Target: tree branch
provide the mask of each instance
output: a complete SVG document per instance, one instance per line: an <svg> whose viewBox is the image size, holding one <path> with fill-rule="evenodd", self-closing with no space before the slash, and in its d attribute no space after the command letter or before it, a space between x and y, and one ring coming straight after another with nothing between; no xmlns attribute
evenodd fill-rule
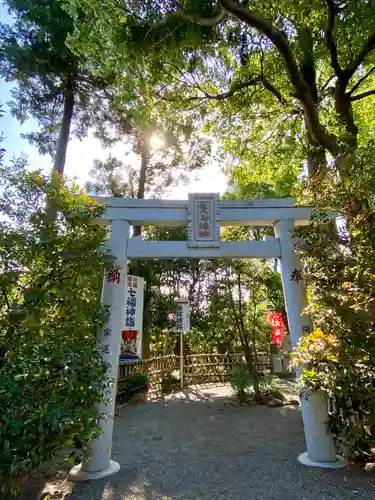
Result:
<svg viewBox="0 0 375 500"><path fill-rule="evenodd" d="M351 102L356 101L372 95L375 95L375 89L368 91L361 94L356 95L351 97L350 100Z"/></svg>
<svg viewBox="0 0 375 500"><path fill-rule="evenodd" d="M217 0L222 9L220 13L214 18L210 18L209 23L204 22L204 25L209 26L216 24L225 18L225 11L231 14L239 20L251 27L256 29L259 33L267 37L275 47L283 59L291 82L295 90L295 95L299 100L303 107L307 125L315 139L334 156L338 155L339 149L337 138L333 135L328 133L321 124L318 115L317 107L309 88L309 86L299 68L285 34L277 28L268 20L258 13L250 10L248 8L233 4L231 0ZM207 95L190 98L190 100L215 99L224 99L230 97L240 89L256 84L252 82L247 82L239 87L235 87L231 89L226 93L215 96ZM178 10L175 13L181 14L184 18L196 23L202 24L202 19L198 16L186 12L180 5L177 0L173 0L173 6ZM276 97L275 92L269 86L268 90L273 92ZM279 100L281 96L276 96Z"/></svg>
<svg viewBox="0 0 375 500"><path fill-rule="evenodd" d="M286 104L286 102L282 95L280 91L276 88L265 78L264 73L264 53L262 50L261 55L261 61L260 59L261 67L261 80L265 88L274 95L281 104Z"/></svg>
<svg viewBox="0 0 375 500"><path fill-rule="evenodd" d="M328 86L335 77L335 75L331 75L326 81L323 85L320 90L320 94L324 94ZM323 97L321 97L320 99L321 101Z"/></svg>
<svg viewBox="0 0 375 500"><path fill-rule="evenodd" d="M273 24L258 13L243 7L232 4L231 0L218 0L222 7L238 19L257 30L271 41L283 59L292 84L296 92L296 96L303 106L307 125L315 138L319 142L335 157L339 151L339 146L335 137L327 132L321 124L319 119L316 105L312 97L309 87L304 78L298 66L285 34L280 30L273 26Z"/></svg>
<svg viewBox="0 0 375 500"><path fill-rule="evenodd" d="M11 308L8 298L8 297L5 290L3 286L0 288L2 289L2 293L5 299L7 305L7 309L10 310Z"/></svg>
<svg viewBox="0 0 375 500"><path fill-rule="evenodd" d="M202 17L195 13L189 12L184 9L177 0L172 0L171 2L175 10L168 13L165 16L161 21L151 25L152 29L153 28L160 26L166 23L170 18L178 15L183 17L184 19L195 23L196 24L207 27L211 27L216 25L223 21L227 17L227 13L224 9L220 9L219 13L211 17Z"/></svg>
<svg viewBox="0 0 375 500"><path fill-rule="evenodd" d="M217 101L228 99L238 92L247 88L257 85L258 83L262 83L265 88L274 95L281 104L285 105L286 101L279 90L275 87L273 85L269 80L262 76L258 76L246 82L233 84L227 92L220 93L215 95L207 93L205 90L198 86L192 85L193 89L195 86L203 95L189 97L182 100L186 102L202 100L219 100ZM156 95L160 98L167 101L172 102L176 101L176 99L169 99L162 94L156 91Z"/></svg>
<svg viewBox="0 0 375 500"><path fill-rule="evenodd" d="M343 71L339 64L337 48L333 38L333 32L335 24L336 13L337 13L335 2L334 0L325 0L328 8L328 26L325 32L325 36L328 49L330 53L331 65L336 75L339 79L342 78Z"/></svg>
<svg viewBox="0 0 375 500"><path fill-rule="evenodd" d="M237 92L255 85L261 82L261 78L258 77L253 79L246 82L242 83L233 84L228 91L218 94L214 95L210 94L205 91L200 87L196 87L204 95L188 97L182 100L186 102L201 100L224 100L233 96ZM161 94L160 93L156 93L159 97L170 102L176 101L176 99L169 99ZM196 85L192 85L193 89Z"/></svg>
<svg viewBox="0 0 375 500"><path fill-rule="evenodd" d="M349 80L351 76L352 76L368 54L375 48L375 30L369 36L356 58L346 67L345 72Z"/></svg>
<svg viewBox="0 0 375 500"><path fill-rule="evenodd" d="M250 87L254 86L261 81L261 77L257 77L246 82L233 84L228 91L219 94L213 95L207 93L203 90L204 96L199 96L188 98L188 100L200 99L205 98L203 99L216 100L224 100L233 96L237 92Z"/></svg>
<svg viewBox="0 0 375 500"><path fill-rule="evenodd" d="M300 72L291 50L287 39L284 33L278 29L274 27L272 23L259 14L241 6L233 5L230 0L219 0L220 5L226 10L240 20L244 22L248 25L258 30L259 32L268 37L283 58L292 82L298 92L306 93L306 87L307 87Z"/></svg>
<svg viewBox="0 0 375 500"><path fill-rule="evenodd" d="M262 75L261 80L261 81L266 89L274 95L281 104L285 105L286 103L286 101L279 90L271 84L271 82L264 77Z"/></svg>
<svg viewBox="0 0 375 500"><path fill-rule="evenodd" d="M360 78L348 93L348 95L352 95L360 86L371 74L371 73L375 71L375 66L373 66L364 76Z"/></svg>

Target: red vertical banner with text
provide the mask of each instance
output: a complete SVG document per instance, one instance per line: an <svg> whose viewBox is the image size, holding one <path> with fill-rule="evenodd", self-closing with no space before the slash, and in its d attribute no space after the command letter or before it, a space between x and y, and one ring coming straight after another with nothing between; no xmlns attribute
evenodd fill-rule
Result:
<svg viewBox="0 0 375 500"><path fill-rule="evenodd" d="M269 311L267 315L267 318L268 322L272 327L272 340L278 349L279 348L280 348L282 344L284 331L283 333L283 318L282 313L278 313Z"/></svg>

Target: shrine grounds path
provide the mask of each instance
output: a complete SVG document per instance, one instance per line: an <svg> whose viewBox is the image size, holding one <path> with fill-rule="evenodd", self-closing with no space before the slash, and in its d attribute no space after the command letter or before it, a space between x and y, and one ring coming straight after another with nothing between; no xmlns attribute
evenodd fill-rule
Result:
<svg viewBox="0 0 375 500"><path fill-rule="evenodd" d="M43 496L30 490L24 493L27 500L43 499L88 500L243 500L344 500L348 499L367 500L375 499L375 475L363 472L357 465L339 470L325 470L302 467L297 460L298 454L305 451L300 409L294 406L273 407L245 405L237 406L228 396L228 389L224 387L216 389L208 388L190 389L167 400L137 405L127 405L119 409L115 422L115 433L113 451L114 458L121 463L121 470L116 476L90 483L70 484L64 478L52 480L45 485Z"/></svg>

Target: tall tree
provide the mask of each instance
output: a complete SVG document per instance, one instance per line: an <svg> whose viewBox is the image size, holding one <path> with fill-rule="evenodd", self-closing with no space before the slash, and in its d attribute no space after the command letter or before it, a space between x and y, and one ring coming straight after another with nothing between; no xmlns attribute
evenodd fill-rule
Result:
<svg viewBox="0 0 375 500"><path fill-rule="evenodd" d="M289 142L294 148L293 169L299 168L303 159L311 177L324 177L331 167L330 156L342 179L350 176L351 156L370 134L366 131L374 122L371 104L375 94L375 32L371 23L375 10L374 2L362 0L313 0L302 0L298 2L254 0L250 3L227 0L204 2L197 0L151 0L147 2L128 1L123 6L114 1L109 3L100 19L101 36L95 36L96 7L82 0L81 4L92 14L91 35L86 26L77 26L75 41L78 47L99 45L110 52L115 44L121 47L131 39L135 64L153 65L153 76L159 83L157 94L162 100L174 102L177 109L199 109L206 115L207 127L222 139L226 148L246 161L255 155L258 170L267 153L261 146L278 137L284 145L282 150L274 145L275 153L283 157L282 164L286 167L289 148L284 148Z"/></svg>
<svg viewBox="0 0 375 500"><path fill-rule="evenodd" d="M85 184L85 188L88 193L98 196L104 196L127 197L136 198L136 187L137 173L133 166L129 164L126 165L122 162L110 154L105 161L95 160L92 168L89 172L90 179Z"/></svg>
<svg viewBox="0 0 375 500"><path fill-rule="evenodd" d="M55 173L44 174L39 170L31 171L25 158L15 159L7 165L4 161L3 136L0 132L0 402L0 443L1 455L0 478L0 497L10 499L21 484L20 479L38 471L41 466L65 455L81 455L88 447L98 429L99 414L93 405L103 400L110 382L107 378L107 367L98 352L96 338L98 325L102 324L106 314L100 305L100 285L104 270L109 261L104 248L106 229L90 222L103 213L103 208L94 204L76 186L68 185L63 178ZM56 215L51 225L46 199L53 199ZM67 452L66 445L68 439L72 448Z"/></svg>
<svg viewBox="0 0 375 500"><path fill-rule="evenodd" d="M94 167L89 173L91 180L86 183L86 189L90 192L98 195L129 196L142 199L148 196L159 197L166 189L174 185L188 181L190 172L199 170L210 159L211 147L211 142L192 127L188 120L184 121L178 120L173 117L171 111L165 107L161 110L152 102L145 107L143 98L139 95L139 99L132 100L125 109L114 108L111 121L115 128L115 134L110 135L104 130L101 136L104 144L108 145L122 139L132 156L128 158L126 163L110 156L105 162L95 161ZM146 278L145 303L145 311L148 307L151 296L151 264L135 261L130 264L130 272ZM144 314L143 341L143 355L147 358L149 350L149 314ZM143 229L139 226L134 226L133 231L133 237L140 236ZM137 157L139 166L134 164Z"/></svg>
<svg viewBox="0 0 375 500"><path fill-rule="evenodd" d="M106 89L113 75L104 77L104 71L93 74L90 61L74 53L66 43L74 28L74 20L62 7L60 0L7 0L5 3L14 18L14 25L0 24L0 75L8 81L17 83L12 93L14 100L10 103L12 114L22 122L31 117L35 118L40 126L40 131L26 134L30 142L38 147L40 154L50 154L54 160L54 170L63 174L70 132L81 138L87 133L88 127L101 118L102 103L106 96Z"/></svg>
<svg viewBox="0 0 375 500"><path fill-rule="evenodd" d="M123 144L129 158L124 166L134 185L135 198L142 199L148 196L159 196L166 189L174 185L188 181L190 172L199 170L204 164L210 160L211 148L211 141L200 132L201 122L196 115L183 110L177 116L174 107L171 103L160 100L156 94L158 85L152 81L152 75L146 66L141 71L136 69L130 74L118 79L115 91L109 100L106 113L107 127L102 126L97 135L102 142L107 147L117 143ZM141 228L137 227L133 229L136 236L140 234ZM136 156L138 165L134 160Z"/></svg>

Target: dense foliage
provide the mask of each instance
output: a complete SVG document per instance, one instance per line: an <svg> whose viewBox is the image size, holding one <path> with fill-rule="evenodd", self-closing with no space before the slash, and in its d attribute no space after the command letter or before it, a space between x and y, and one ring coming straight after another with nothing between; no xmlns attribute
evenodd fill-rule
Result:
<svg viewBox="0 0 375 500"><path fill-rule="evenodd" d="M340 2L333 0L302 0L295 2L257 0L250 3L227 0L208 2L200 0L187 0L176 2L168 0L130 1L124 5L114 1L107 2L104 13L99 4L81 0L70 0L66 7L77 22L70 43L89 57L107 56L108 64L129 68L128 53L133 54L134 70L141 65L151 73L146 89L154 88L161 101L173 102L180 112L187 111L205 117L207 132L216 135L221 145L235 157L238 163L264 185L275 185L280 194L294 186L303 160L310 175L326 174L328 153L340 164L340 176L348 178L347 157L370 137L374 122L370 111L374 96L374 60L375 34L372 24L374 9L373 1L351 0ZM80 9L86 9L90 22L80 20Z"/></svg>
<svg viewBox="0 0 375 500"><path fill-rule="evenodd" d="M92 218L100 215L102 209L94 204L75 187L69 187L61 176L28 170L26 162L21 159L0 167L1 196L0 201L0 436L0 490L8 499L7 492L15 490L24 476L50 461L62 450L80 454L85 451L98 429L95 404L103 399L106 386L106 367L96 350L96 331L106 312L101 310L99 299L100 284L107 257L102 247L106 233L101 226L89 224ZM56 213L51 222L50 207L52 203Z"/></svg>
<svg viewBox="0 0 375 500"><path fill-rule="evenodd" d="M174 298L181 296L188 297L191 311L191 332L187 335L185 348L189 353L210 352L226 353L238 351L248 351L248 360L253 351L269 352L271 332L266 320L266 304L271 305L278 310L283 310L283 301L281 281L279 274L273 270L273 262L240 261L220 260L186 260L157 261L142 264L143 271L149 270L147 278L150 288L150 299L147 311L150 323L151 350L153 355L164 355L173 352L179 354L178 339L165 322L169 312L173 311ZM147 238L162 240L176 240L187 239L186 229L176 228L163 229L157 228L146 232ZM240 228L225 231L221 237L228 240L242 240L255 239L251 228Z"/></svg>
<svg viewBox="0 0 375 500"><path fill-rule="evenodd" d="M139 394L147 392L148 386L148 376L145 374L137 372L133 372L123 380L119 381L118 388L118 394L117 399L122 402L126 402L130 400Z"/></svg>
<svg viewBox="0 0 375 500"><path fill-rule="evenodd" d="M302 200L315 206L316 215L308 229L299 231L304 238L300 250L309 267L306 276L309 286L310 298L309 311L318 330L301 342L295 362L303 366L302 381L311 389L324 388L336 401L342 413L333 411L332 425L345 444L350 447L352 453L368 459L374 459L375 437L375 400L374 396L375 362L374 270L375 254L374 222L375 218L374 190L375 186L374 167L375 145L372 141L357 153L351 166L351 182L342 182L333 169L331 179L319 187L317 202L312 203L310 189ZM329 209L341 215L338 238L332 238L332 232L323 230ZM357 203L363 208L357 213Z"/></svg>

